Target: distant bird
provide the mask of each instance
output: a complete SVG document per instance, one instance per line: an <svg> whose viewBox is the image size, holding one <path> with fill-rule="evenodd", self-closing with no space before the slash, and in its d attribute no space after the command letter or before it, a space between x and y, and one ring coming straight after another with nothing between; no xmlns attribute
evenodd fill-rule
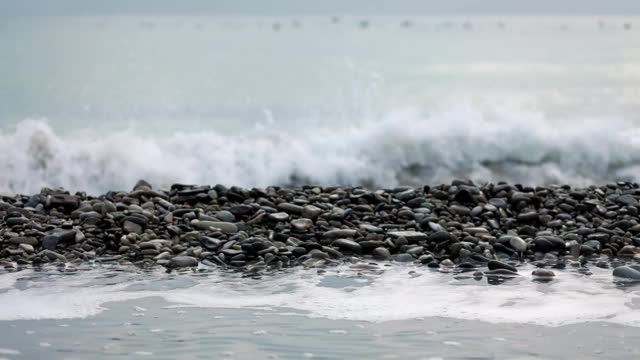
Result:
<svg viewBox="0 0 640 360"><path fill-rule="evenodd" d="M449 21L445 21L445 22L438 24L437 27L438 31L440 29L450 29L454 27L454 25L453 23Z"/></svg>
<svg viewBox="0 0 640 360"><path fill-rule="evenodd" d="M365 29L369 27L370 26L370 22L367 20L361 20L359 23L359 27Z"/></svg>
<svg viewBox="0 0 640 360"><path fill-rule="evenodd" d="M412 26L412 22L409 20L404 20L401 25L403 27L407 28Z"/></svg>
<svg viewBox="0 0 640 360"><path fill-rule="evenodd" d="M279 22L275 22L274 24L273 22L272 28L274 31L278 31L280 30L282 26Z"/></svg>
<svg viewBox="0 0 640 360"><path fill-rule="evenodd" d="M632 24L630 23L627 23L623 24L624 31L625 30L630 30L632 26Z"/></svg>
<svg viewBox="0 0 640 360"><path fill-rule="evenodd" d="M150 21L142 21L139 23L140 27L151 30L156 28L157 25L154 22Z"/></svg>

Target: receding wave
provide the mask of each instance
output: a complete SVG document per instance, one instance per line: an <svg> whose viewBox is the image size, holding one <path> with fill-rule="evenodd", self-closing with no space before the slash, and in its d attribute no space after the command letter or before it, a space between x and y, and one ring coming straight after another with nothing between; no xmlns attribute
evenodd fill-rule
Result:
<svg viewBox="0 0 640 360"><path fill-rule="evenodd" d="M0 133L0 192L36 193L41 187L60 187L100 194L106 191L128 189L141 177L158 186L166 186L172 183L231 184L243 186L258 186L309 183L324 185L358 185L388 187L400 184L419 184L449 181L453 178L466 178L481 182L503 180L529 184L562 183L581 185L621 179L636 180L640 169L640 143L636 140L638 131L632 122L621 119L547 119L541 114L530 112L486 115L479 111L463 107L454 111L426 114L411 109L392 113L376 121L361 121L342 126L313 124L274 128L260 128L229 134L208 130L160 135L125 129L107 133L85 129L68 132L57 131L45 120L24 120L14 128Z"/></svg>
<svg viewBox="0 0 640 360"><path fill-rule="evenodd" d="M555 326L597 321L640 327L640 314L635 306L640 292L636 287L620 288L613 284L610 270L594 267L587 282L584 274L572 270L558 271L558 278L549 284L533 282L528 274L498 286L469 279L456 278L450 273L429 271L419 267L403 266L381 267L373 273L355 269L344 264L320 274L314 269L279 273L256 279L239 274L218 272L188 273L177 276L159 270L140 272L98 268L69 273L28 270L2 274L0 280L0 303L7 305L0 308L0 320L82 318L95 315L106 309L104 303L154 297L161 297L177 306L192 306L206 308L240 308L294 310L294 314L339 320L352 320L377 322L432 317L436 316L499 323L516 323ZM523 274L531 271L535 267L528 265L521 268Z"/></svg>

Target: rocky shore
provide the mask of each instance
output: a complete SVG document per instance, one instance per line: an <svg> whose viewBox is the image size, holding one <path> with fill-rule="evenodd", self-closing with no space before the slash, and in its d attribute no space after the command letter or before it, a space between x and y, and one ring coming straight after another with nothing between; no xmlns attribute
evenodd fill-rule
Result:
<svg viewBox="0 0 640 360"><path fill-rule="evenodd" d="M215 186L172 185L170 189L156 189L141 179L130 192L112 192L96 197L81 193L71 194L62 190L46 189L33 196L0 194L0 262L6 267L52 263L114 262L144 266L160 265L170 269L201 266L233 268L250 273L297 266L321 267L345 261L377 262L390 261L420 264L427 267L473 272L474 276L518 276L517 264L526 261L540 267L533 275L542 278L552 278L554 268L599 266L608 268L613 258L613 276L640 281L640 242L640 189L638 184L621 182L579 189L563 186L528 187L503 183L479 185L464 181L454 181L450 184L419 188L403 187L381 190L368 190L363 188L306 186L298 188L269 187L264 189Z"/></svg>

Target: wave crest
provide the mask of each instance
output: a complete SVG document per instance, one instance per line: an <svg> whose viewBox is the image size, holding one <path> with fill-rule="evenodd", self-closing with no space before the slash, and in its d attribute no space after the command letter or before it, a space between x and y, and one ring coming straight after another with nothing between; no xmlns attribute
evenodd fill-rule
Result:
<svg viewBox="0 0 640 360"><path fill-rule="evenodd" d="M563 183L582 185L619 179L636 180L640 162L639 144L635 139L638 131L631 122L620 119L548 119L538 113L497 112L490 115L470 107L462 106L453 111L425 114L412 109L395 112L377 121L363 122L350 126L299 125L288 127L248 130L240 134L227 134L205 129L196 133L175 133L159 136L126 130L104 134L84 129L67 133L56 132L45 120L24 120L11 132L0 133L0 191L33 193L44 187L61 187L98 194L111 190L128 189L141 177L158 186L167 186L173 182L207 184L221 183L245 186L258 186L309 183L327 185L360 185L386 187L404 184L447 182L454 178L465 178L481 181L504 180L528 184Z"/></svg>

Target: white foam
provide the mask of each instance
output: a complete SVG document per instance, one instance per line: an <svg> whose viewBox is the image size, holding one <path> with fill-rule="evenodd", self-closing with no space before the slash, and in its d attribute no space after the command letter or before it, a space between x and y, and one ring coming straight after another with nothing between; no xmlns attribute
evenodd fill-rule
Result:
<svg viewBox="0 0 640 360"><path fill-rule="evenodd" d="M152 352L142 351L138 351L133 353L134 355L145 356L152 356L153 354Z"/></svg>
<svg viewBox="0 0 640 360"><path fill-rule="evenodd" d="M637 294L624 292L600 281L582 281L569 275L561 277L553 284L537 284L527 279L515 286L497 286L475 285L453 286L448 280L451 276L431 273L415 278L408 276L405 269L397 268L386 273L367 286L346 289L321 287L314 278L287 279L297 287L293 293L264 294L259 297L250 292L226 288L216 290L217 297L206 291L207 285L201 284L187 291L170 292L164 297L170 301L216 307L226 307L270 305L276 307L287 307L307 311L313 316L340 319L375 321L407 319L420 317L439 316L495 322L514 322L531 323L554 326L585 321L600 320L640 325L640 316L626 305ZM605 271L599 276L610 281L609 273Z"/></svg>
<svg viewBox="0 0 640 360"><path fill-rule="evenodd" d="M86 277L70 277L66 276L61 278L52 278L43 283L32 284L24 290L14 288L0 294L0 319L5 320L32 319L54 319L81 318L95 315L106 309L100 305L112 301L120 301L139 298L144 294L120 292L127 284L88 287L84 286L87 279ZM19 277L31 275L31 270L12 273L0 274L0 279L6 277L15 279Z"/></svg>
<svg viewBox="0 0 640 360"><path fill-rule="evenodd" d="M370 275L370 284L357 286L337 287L324 286L334 277L355 275L343 267L320 275L312 271L301 270L288 274L256 280L214 273L206 277L198 277L194 286L182 289L125 291L126 286L133 285L142 289L151 282L161 281L167 275L156 273L146 278L115 285L79 285L89 283L100 272L90 271L70 277L53 278L23 290L13 289L0 295L0 320L81 318L94 315L105 310L104 304L108 302L130 300L154 296L182 305L210 308L290 308L312 317L367 321L383 321L425 318L434 316L485 321L495 323L511 322L555 326L593 321L600 321L640 327L640 314L631 304L640 298L640 289L631 288L621 289L613 284L610 270L592 269L593 275L586 277L577 273L558 271L556 279L550 283L534 283L530 276L523 276L516 284L493 286L482 282L460 283L449 274L434 273L423 268L412 269L425 274L419 277L408 276L409 267L399 266L387 270L381 275ZM529 274L532 269L523 269L520 273Z"/></svg>
<svg viewBox="0 0 640 360"><path fill-rule="evenodd" d="M637 178L640 155L634 123L621 119L550 119L537 112L494 109L490 112L462 104L457 104L451 109L426 114L413 109L396 111L383 118L346 125L311 124L299 127L245 131L241 134L223 134L206 128L197 133L175 133L162 136L125 131L103 134L82 130L58 135L44 120L27 120L18 124L15 132L0 133L0 169L8 170L0 172L0 191L35 193L45 186L61 187L98 194L111 190L130 189L138 179L145 178L157 186L166 186L176 182L202 184L220 183L247 186L263 186L289 183L294 176L316 184L351 184L372 183L378 186L392 186L404 183L448 182L453 177L492 180L502 179L530 184L557 182L584 185L620 177Z"/></svg>
<svg viewBox="0 0 640 360"><path fill-rule="evenodd" d="M0 354L5 355L20 355L21 353L21 352L17 350L4 348L0 348Z"/></svg>
<svg viewBox="0 0 640 360"><path fill-rule="evenodd" d="M10 273L6 273L0 274L0 290L7 289L9 289L13 287L18 279L22 276L24 276L24 273L20 272L8 272Z"/></svg>

